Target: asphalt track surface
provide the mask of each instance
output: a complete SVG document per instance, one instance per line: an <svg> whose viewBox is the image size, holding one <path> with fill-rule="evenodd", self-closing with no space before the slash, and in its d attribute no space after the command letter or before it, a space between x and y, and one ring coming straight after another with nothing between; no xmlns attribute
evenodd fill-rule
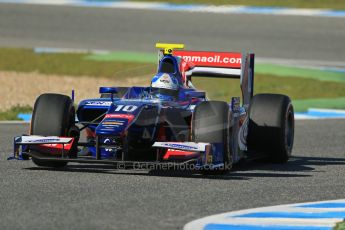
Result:
<svg viewBox="0 0 345 230"><path fill-rule="evenodd" d="M287 165L276 165L251 162L245 165L238 166L227 176L204 176L178 172L173 173L127 170L117 170L107 167L103 168L99 166L71 164L63 170L51 170L37 167L30 161L6 161L11 152L13 137L26 132L28 125L0 124L0 229L180 229L188 222L200 217L228 211L280 204L344 198L345 152L345 120L319 120L317 121L297 121L294 153L294 157ZM330 18L254 15L219 15L207 13L199 14L142 10L99 9L59 6L36 6L9 4L0 4L0 46L27 47L41 46L90 49L127 50L149 52L154 51L153 44L157 41L186 43L189 49L228 50L252 49L259 57L331 61L345 61L345 47L343 43L345 35L345 24L342 18Z"/></svg>
<svg viewBox="0 0 345 230"><path fill-rule="evenodd" d="M62 6L21 5L15 4L0 4L0 46L29 47L37 46L67 48L99 49L150 52L154 51L154 43L158 41L165 42L181 42L187 44L187 49L230 51L239 51L250 50L255 52L258 57L313 60L336 62L345 62L345 48L344 44L345 32L345 18L337 18L298 16L246 15L176 12L167 12L147 10L111 9Z"/></svg>
<svg viewBox="0 0 345 230"><path fill-rule="evenodd" d="M253 162L237 167L227 176L204 176L178 172L173 173L127 170L115 170L109 167L103 168L99 166L71 164L63 170L53 170L37 167L30 161L5 161L12 150L13 136L26 132L28 125L0 124L0 229L165 229L180 229L189 221L205 216L227 211L290 203L344 198L345 152L345 120L318 120L314 121L297 121L295 139L294 156L288 164L280 165Z"/></svg>

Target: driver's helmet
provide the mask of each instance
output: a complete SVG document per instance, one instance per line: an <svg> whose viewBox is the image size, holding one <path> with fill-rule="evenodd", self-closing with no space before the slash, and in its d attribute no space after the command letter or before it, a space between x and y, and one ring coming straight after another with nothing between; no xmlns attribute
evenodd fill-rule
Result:
<svg viewBox="0 0 345 230"><path fill-rule="evenodd" d="M153 77L151 83L151 93L154 98L157 98L161 100L165 100L169 101L176 100L178 96L179 85L178 81L174 75L173 74L165 73L159 73Z"/></svg>

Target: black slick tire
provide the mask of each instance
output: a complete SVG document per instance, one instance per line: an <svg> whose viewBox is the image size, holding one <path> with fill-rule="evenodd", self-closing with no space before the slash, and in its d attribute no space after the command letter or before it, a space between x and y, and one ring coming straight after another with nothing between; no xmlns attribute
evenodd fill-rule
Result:
<svg viewBox="0 0 345 230"><path fill-rule="evenodd" d="M54 136L68 136L68 133L71 127L75 126L75 110L73 105L73 101L69 97L64 95L58 94L46 93L48 94L43 94L38 97L35 103L31 122L30 133L31 135ZM32 159L34 163L39 166L49 167L53 167L57 168L66 166L68 162L46 161L41 161L33 157Z"/></svg>
<svg viewBox="0 0 345 230"><path fill-rule="evenodd" d="M267 155L272 162L279 163L283 163L287 162L291 155L294 139L294 110L290 99L287 95L273 94L258 94L253 97L249 109L249 121L247 141L248 149L251 152L259 153Z"/></svg>
<svg viewBox="0 0 345 230"><path fill-rule="evenodd" d="M195 142L218 143L222 143L224 150L223 154L224 168L215 170L208 169L202 170L202 174L224 174L228 172L231 161L231 156L229 146L229 107L226 102L218 101L206 101L196 106L193 114L192 125L192 141Z"/></svg>

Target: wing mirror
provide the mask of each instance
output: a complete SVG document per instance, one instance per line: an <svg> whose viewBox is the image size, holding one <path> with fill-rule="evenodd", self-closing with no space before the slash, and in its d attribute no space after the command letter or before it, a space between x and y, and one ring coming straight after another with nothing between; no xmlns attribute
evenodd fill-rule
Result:
<svg viewBox="0 0 345 230"><path fill-rule="evenodd" d="M117 87L100 87L99 89L99 93L103 94L104 93L114 94L118 93L118 91Z"/></svg>
<svg viewBox="0 0 345 230"><path fill-rule="evenodd" d="M111 100L113 100L113 95L118 93L118 91L117 87L100 87L99 89L99 93L102 94L110 94L111 96Z"/></svg>

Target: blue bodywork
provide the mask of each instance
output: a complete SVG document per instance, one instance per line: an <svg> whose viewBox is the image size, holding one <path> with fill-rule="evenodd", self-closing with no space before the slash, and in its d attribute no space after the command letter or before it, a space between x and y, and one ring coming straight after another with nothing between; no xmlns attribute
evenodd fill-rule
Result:
<svg viewBox="0 0 345 230"><path fill-rule="evenodd" d="M167 72L175 76L178 81L180 86L176 100L163 100L155 96L152 92L150 87L138 87L136 86L127 88L120 93L115 88L112 95L108 94L106 98L89 99L81 101L78 107L77 116L80 123L88 126L89 133L93 133L93 136L98 137L101 143L112 145L111 147L101 147L100 150L102 159L118 159L124 150L129 148L132 150L139 152L129 160L152 160L155 155L155 151L151 147L154 142L159 141L188 141L190 134L190 122L194 108L201 102L206 100L205 92L196 91L196 89L183 86L181 74L179 70L178 61L173 55L168 55L163 57L159 63L158 74ZM222 146L213 145L214 156L212 158L213 163L222 162ZM89 147L89 151L96 157L96 147ZM108 92L109 88L102 87L99 92ZM164 134L160 133L164 129Z"/></svg>
<svg viewBox="0 0 345 230"><path fill-rule="evenodd" d="M99 160L111 162L151 162L155 163L164 161L187 164L192 159L195 166L200 168L210 165L222 165L224 161L224 152L227 152L224 143L206 143L208 148L198 152L188 151L188 143L191 143L191 123L195 107L207 100L205 92L199 91L192 87L186 86L179 69L179 63L178 58L171 55L166 55L160 60L157 74L168 74L176 78L179 86L178 93L172 99L165 100L155 94L151 87L100 87L101 97L83 100L79 104L76 112L78 123L83 127L79 130L86 130L86 143L78 142L79 136L75 141L79 149L77 155L62 156L59 160L82 162ZM164 158L168 151L177 151L175 150L153 148L154 143L177 143L182 148L178 150L183 155L176 155L172 154L172 158ZM22 158L35 157L30 153L25 153L28 146L15 139L15 158ZM229 109L236 113L237 111L229 105ZM234 121L231 123L238 123L238 120ZM235 115L232 119L238 119ZM234 141L233 145L237 146Z"/></svg>

